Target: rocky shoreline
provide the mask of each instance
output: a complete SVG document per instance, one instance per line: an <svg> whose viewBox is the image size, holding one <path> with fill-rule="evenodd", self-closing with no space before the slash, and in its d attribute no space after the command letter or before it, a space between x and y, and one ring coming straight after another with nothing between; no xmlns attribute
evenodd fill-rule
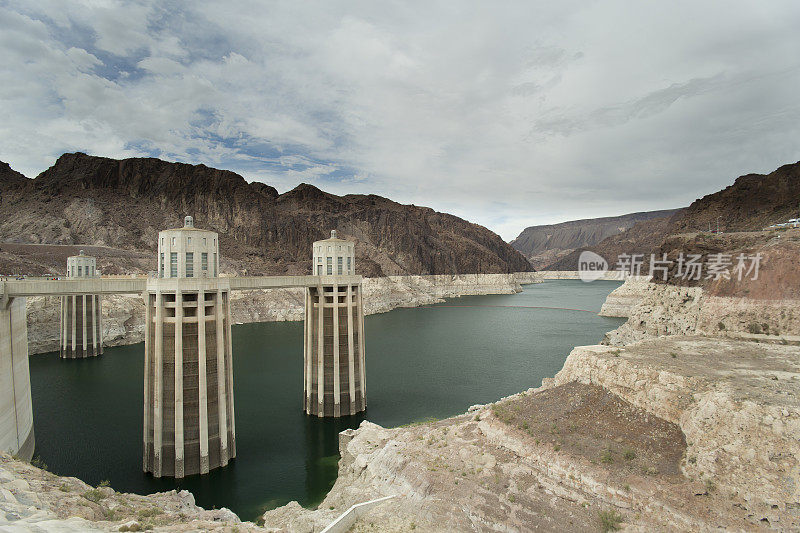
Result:
<svg viewBox="0 0 800 533"><path fill-rule="evenodd" d="M622 346L654 337L678 335L699 335L790 344L800 344L800 300L790 299L760 299L712 296L699 287L680 287L671 285L651 283L647 277L631 277L609 295L600 312L604 316L628 317L628 321L620 327L608 333L602 344Z"/></svg>
<svg viewBox="0 0 800 533"><path fill-rule="evenodd" d="M659 285L632 278L608 297L603 313L630 317L600 345L574 348L559 373L539 386L449 419L389 429L367 422L340 435L339 478L317 510L305 510L295 502L264 514L267 531L320 531L350 505L384 496L397 496L368 512L350 531L522 531L538 528L549 531L588 531L620 527L627 531L800 529L800 350L793 340L799 332L796 302L710 297L698 289ZM240 522L229 510L207 511L195 507L190 495L175 493L140 496L118 494L106 487L93 489L72 478L60 478L5 456L0 461L0 509L8 523L32 524L44 531L127 530L132 526L168 531L213 530L264 531L255 524ZM374 309L451 295L467 290L456 281L418 279L414 283L383 281ZM507 287L547 277L542 275L507 279ZM471 284L476 292L501 285L484 282ZM67 498L58 487L65 482L71 484ZM760 332L751 332L757 317Z"/></svg>

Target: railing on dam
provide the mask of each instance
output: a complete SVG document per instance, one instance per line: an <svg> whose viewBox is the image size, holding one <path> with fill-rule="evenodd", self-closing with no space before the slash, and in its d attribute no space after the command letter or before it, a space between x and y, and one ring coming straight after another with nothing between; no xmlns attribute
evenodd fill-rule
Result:
<svg viewBox="0 0 800 533"><path fill-rule="evenodd" d="M0 298L6 299L20 297L95 294L140 294L146 289L148 279L143 277L131 278L110 277L106 278L63 279L32 279L0 281ZM213 278L230 282L230 290L247 290L293 288L336 284L343 285L361 283L362 276L307 276L263 276L219 278ZM181 284L184 290L190 290L193 284L200 288L212 278L181 278Z"/></svg>
<svg viewBox="0 0 800 533"><path fill-rule="evenodd" d="M0 295L9 298L35 296L74 295L91 294L133 294L142 293L146 287L146 278L122 279L116 278L112 279L94 278L76 278L61 280L17 280L0 282Z"/></svg>

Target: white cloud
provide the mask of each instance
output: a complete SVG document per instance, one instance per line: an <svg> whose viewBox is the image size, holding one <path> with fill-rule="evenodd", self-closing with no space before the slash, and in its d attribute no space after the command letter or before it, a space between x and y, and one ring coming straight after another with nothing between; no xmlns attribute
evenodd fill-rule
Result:
<svg viewBox="0 0 800 533"><path fill-rule="evenodd" d="M739 173L767 171L800 158L800 61L799 4L792 2L559 2L410 2L389 5L370 2L195 2L179 9L156 2L72 1L43 0L31 5L0 7L0 73L7 82L0 86L0 158L30 176L44 169L63 151L79 149L113 157L157 154L164 158L222 166L285 190L305 180L337 193L356 192L383 194L397 200L449 211L494 229L510 241L525 225L683 205L732 181Z"/></svg>

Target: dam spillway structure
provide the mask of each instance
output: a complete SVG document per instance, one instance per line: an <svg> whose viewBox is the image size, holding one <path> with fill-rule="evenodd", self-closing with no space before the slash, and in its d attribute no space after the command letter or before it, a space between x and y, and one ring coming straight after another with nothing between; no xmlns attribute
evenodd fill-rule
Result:
<svg viewBox="0 0 800 533"><path fill-rule="evenodd" d="M30 461L33 455L35 446L27 338L26 297L8 298L0 294L0 450L20 457L25 460Z"/></svg>
<svg viewBox="0 0 800 533"><path fill-rule="evenodd" d="M338 417L356 414L366 409L364 318L361 282L339 281L341 276L353 276L355 269L355 242L337 238L337 231L333 230L330 238L313 243L313 274L319 278L318 285L306 287L305 296L304 359L304 412L309 415L321 417Z"/></svg>
<svg viewBox="0 0 800 533"><path fill-rule="evenodd" d="M103 353L102 336L102 320L101 297L96 294L82 294L61 296L60 358L67 359L94 357ZM81 249L79 255L67 257L67 279L83 279L99 277L99 273L96 268L96 258L85 254Z"/></svg>
<svg viewBox="0 0 800 533"><path fill-rule="evenodd" d="M183 228L161 231L158 237L158 277L148 279L145 291L145 346L143 470L157 477L165 476L179 478L195 474L205 474L214 469L225 466L236 454L231 331L230 284L228 278L219 278L218 233L195 228L192 217L186 216Z"/></svg>

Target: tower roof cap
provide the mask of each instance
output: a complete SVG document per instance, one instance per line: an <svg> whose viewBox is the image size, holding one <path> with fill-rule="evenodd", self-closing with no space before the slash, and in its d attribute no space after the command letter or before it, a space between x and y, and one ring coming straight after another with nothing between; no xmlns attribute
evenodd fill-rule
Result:
<svg viewBox="0 0 800 533"><path fill-rule="evenodd" d="M354 241L339 238L338 235L337 230L333 229L335 230L331 230L331 234L330 238L326 239L324 239L314 242L352 242Z"/></svg>

